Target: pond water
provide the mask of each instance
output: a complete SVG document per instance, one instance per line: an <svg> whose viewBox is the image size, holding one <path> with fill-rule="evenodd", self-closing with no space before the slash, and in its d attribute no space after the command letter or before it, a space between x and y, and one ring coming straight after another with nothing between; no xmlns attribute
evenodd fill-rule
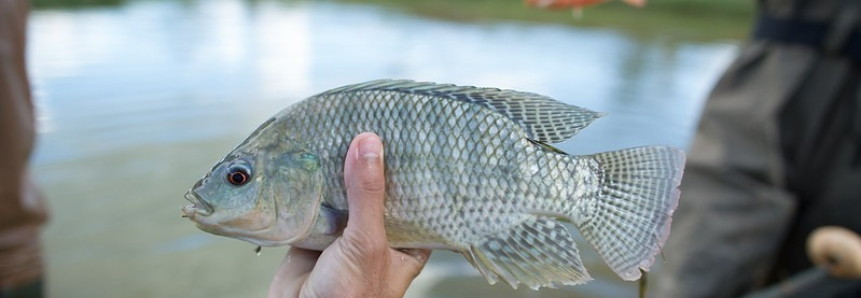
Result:
<svg viewBox="0 0 861 298"><path fill-rule="evenodd" d="M380 78L399 78L533 91L608 114L559 148L576 155L650 144L666 144L687 148L706 94L736 50L736 40L696 41L656 35L643 36L616 29L584 28L575 25L502 20L456 21L408 14L398 10L361 3L215 0L207 1L130 1L117 6L34 10L30 20L29 64L38 108L39 139L33 161L34 175L49 199L54 214L44 236L49 267L49 291L53 297L263 297L271 277L287 248L264 249L258 257L249 243L205 234L179 215L184 192L218 160L266 118L298 100L333 87ZM457 254L437 251L407 297L570 297L636 297L637 283L623 283L606 269L586 242L579 247L596 281L587 285L535 292L523 289L514 292L504 284L490 286Z"/></svg>

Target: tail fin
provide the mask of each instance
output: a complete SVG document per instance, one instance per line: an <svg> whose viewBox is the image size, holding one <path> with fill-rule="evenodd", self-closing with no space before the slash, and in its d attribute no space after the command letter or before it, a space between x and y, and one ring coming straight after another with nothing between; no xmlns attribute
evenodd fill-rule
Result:
<svg viewBox="0 0 861 298"><path fill-rule="evenodd" d="M640 268L648 270L669 234L672 215L677 206L680 193L678 189L682 176L685 159L684 151L671 147L647 146L597 154L587 157L595 161L600 168L599 179L599 189L596 196L578 199L574 209L579 213L573 219L579 231L596 249L612 270L624 280L638 280L641 276Z"/></svg>

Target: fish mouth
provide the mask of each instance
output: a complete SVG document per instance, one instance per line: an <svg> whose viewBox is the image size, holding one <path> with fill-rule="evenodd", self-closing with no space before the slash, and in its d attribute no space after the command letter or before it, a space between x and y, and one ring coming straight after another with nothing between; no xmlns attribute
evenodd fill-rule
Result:
<svg viewBox="0 0 861 298"><path fill-rule="evenodd" d="M206 216L211 215L214 209L211 205L207 203L198 196L193 190L189 190L185 195L185 199L192 203L191 205L188 205L182 208L182 213L184 217L192 217L195 215Z"/></svg>

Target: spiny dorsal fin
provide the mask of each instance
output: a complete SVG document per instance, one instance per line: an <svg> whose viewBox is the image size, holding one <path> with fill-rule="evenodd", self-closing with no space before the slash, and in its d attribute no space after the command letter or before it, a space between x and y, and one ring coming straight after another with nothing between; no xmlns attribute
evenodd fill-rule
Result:
<svg viewBox="0 0 861 298"><path fill-rule="evenodd" d="M417 82L409 80L377 80L358 84L345 86L324 92L320 95L349 92L370 91L389 91L425 95L475 104L489 108L509 118L526 130L529 138L535 140L547 143L558 143L570 138L603 114L557 101L549 97L533 93L493 88L484 88L422 82Z"/></svg>

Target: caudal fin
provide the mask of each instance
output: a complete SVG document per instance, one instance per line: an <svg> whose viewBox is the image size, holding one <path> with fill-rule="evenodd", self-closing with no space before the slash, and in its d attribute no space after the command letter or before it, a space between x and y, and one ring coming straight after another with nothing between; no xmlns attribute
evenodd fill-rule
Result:
<svg viewBox="0 0 861 298"><path fill-rule="evenodd" d="M638 280L641 276L640 269L648 270L669 234L672 215L677 206L680 193L678 189L682 176L685 160L684 152L676 148L659 146L648 146L603 153L590 156L600 168L599 179L599 190L596 196L578 199L575 208L577 214L574 221L580 232L596 249L612 270L624 280Z"/></svg>

